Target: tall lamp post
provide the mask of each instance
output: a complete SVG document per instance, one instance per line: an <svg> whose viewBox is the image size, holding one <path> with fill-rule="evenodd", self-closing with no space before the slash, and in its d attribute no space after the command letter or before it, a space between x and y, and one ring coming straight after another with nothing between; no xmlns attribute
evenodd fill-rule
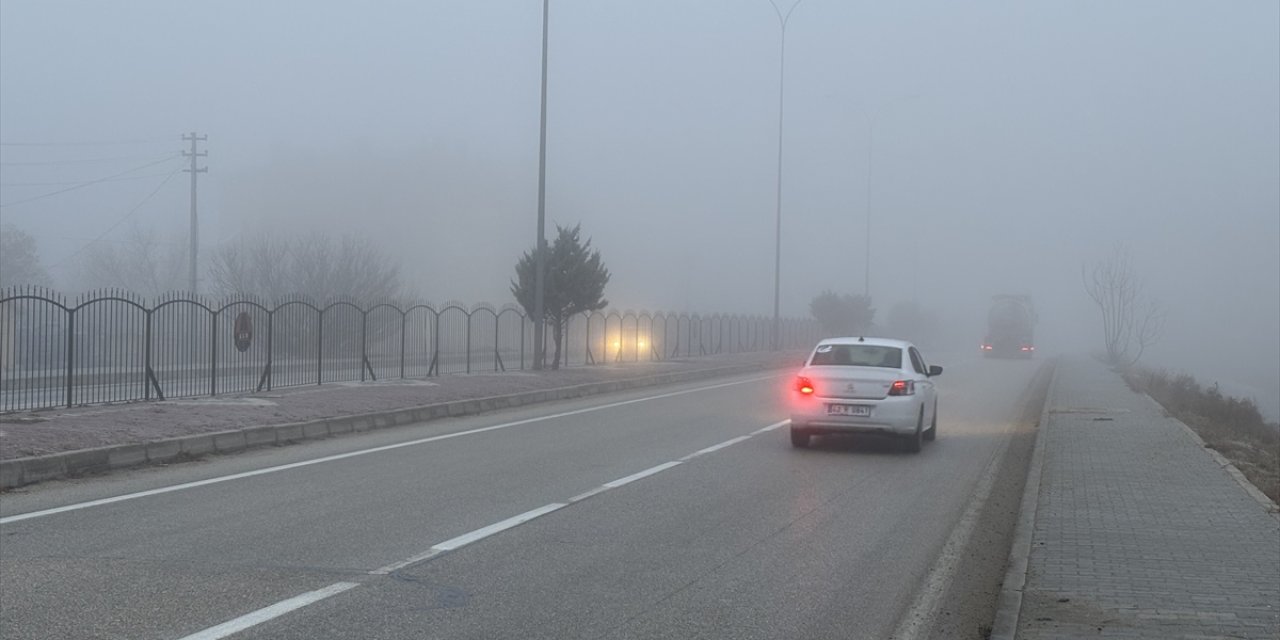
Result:
<svg viewBox="0 0 1280 640"><path fill-rule="evenodd" d="M782 194L783 159L783 140L785 68L786 27L793 12L803 0L798 0L784 13L779 7L776 0L770 0L778 19L780 27L779 98L778 123L778 146L776 188L775 267L775 278L773 316L772 347L775 351L780 348L780 286Z"/></svg>
<svg viewBox="0 0 1280 640"><path fill-rule="evenodd" d="M540 128L537 219L537 238L535 248L534 319L534 370L542 370L545 349L544 300L545 278L546 265L545 260L546 249L545 232L546 142L548 56L548 32L549 0L543 0L541 66Z"/></svg>

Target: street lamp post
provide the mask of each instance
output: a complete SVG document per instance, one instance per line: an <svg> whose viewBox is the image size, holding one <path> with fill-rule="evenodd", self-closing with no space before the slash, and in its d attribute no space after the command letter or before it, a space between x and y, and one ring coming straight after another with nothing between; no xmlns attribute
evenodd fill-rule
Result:
<svg viewBox="0 0 1280 640"><path fill-rule="evenodd" d="M868 136L865 191L866 193L864 247L864 282L863 295L870 302L869 282L870 276L872 193L872 178L874 131L875 114L872 114L868 119Z"/></svg>
<svg viewBox="0 0 1280 640"><path fill-rule="evenodd" d="M539 162L537 220L537 236L535 248L535 272L534 295L534 370L543 369L545 329L544 318L545 260L546 248L545 233L546 147L547 100L549 0L543 0L540 119Z"/></svg>
<svg viewBox="0 0 1280 640"><path fill-rule="evenodd" d="M792 13L802 0L798 0L784 13L778 6L775 0L769 0L779 20L780 29L779 98L778 121L778 144L776 188L775 269L775 278L773 316L772 347L775 351L780 348L780 276L781 254L783 150L784 95L785 81L785 58L786 28Z"/></svg>

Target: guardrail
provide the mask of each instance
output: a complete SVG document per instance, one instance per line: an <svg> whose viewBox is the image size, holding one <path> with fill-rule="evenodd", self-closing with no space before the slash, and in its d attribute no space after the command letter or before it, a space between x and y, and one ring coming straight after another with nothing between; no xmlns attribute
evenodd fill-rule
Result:
<svg viewBox="0 0 1280 640"><path fill-rule="evenodd" d="M177 294L151 301L122 290L97 291L69 300L56 292L28 287L0 291L0 412L102 403L253 392L282 387L338 382L430 377L445 374L522 370L533 367L533 321L517 306L381 303L364 306L342 300L320 303L299 299L270 303L241 296L220 301ZM560 355L564 366L667 360L678 357L769 350L772 320L761 316L610 311L577 315L567 320ZM779 344L784 348L808 346L819 336L818 326L806 318L783 321ZM546 341L549 361L555 345L548 325Z"/></svg>

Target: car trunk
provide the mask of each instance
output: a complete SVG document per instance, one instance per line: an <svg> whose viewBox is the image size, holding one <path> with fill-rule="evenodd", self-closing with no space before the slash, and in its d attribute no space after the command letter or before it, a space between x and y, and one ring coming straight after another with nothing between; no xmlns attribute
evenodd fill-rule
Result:
<svg viewBox="0 0 1280 640"><path fill-rule="evenodd" d="M898 370L873 367L841 366L828 366L826 367L813 367L803 374L813 382L816 396L827 398L856 399L881 399L887 397L892 383L901 378Z"/></svg>

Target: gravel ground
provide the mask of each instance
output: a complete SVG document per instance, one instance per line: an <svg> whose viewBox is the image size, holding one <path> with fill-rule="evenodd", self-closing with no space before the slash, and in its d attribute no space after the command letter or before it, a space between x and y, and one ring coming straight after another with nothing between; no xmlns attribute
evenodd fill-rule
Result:
<svg viewBox="0 0 1280 640"><path fill-rule="evenodd" d="M739 371L782 367L795 362L797 367L804 356L799 352L724 355L662 362L580 367L554 371L442 376L428 379L396 380L373 383L342 383L282 389L262 393L82 407L0 415L0 460L121 444L139 443L172 437L269 425L287 424L331 417L382 412L450 401L480 398L614 380L631 379L669 372L707 370L709 376L729 366Z"/></svg>

